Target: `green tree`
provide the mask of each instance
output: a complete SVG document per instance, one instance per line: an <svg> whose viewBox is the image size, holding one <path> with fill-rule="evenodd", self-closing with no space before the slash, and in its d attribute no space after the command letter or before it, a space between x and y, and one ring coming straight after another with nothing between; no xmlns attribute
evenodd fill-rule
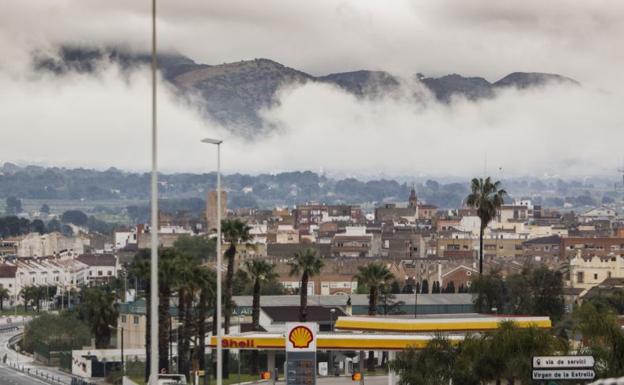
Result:
<svg viewBox="0 0 624 385"><path fill-rule="evenodd" d="M10 294L8 289L3 287L0 287L0 312L4 310L3 305L4 305L4 301L9 299L10 298Z"/></svg>
<svg viewBox="0 0 624 385"><path fill-rule="evenodd" d="M83 212L79 210L68 210L63 213L60 220L64 223L69 223L73 224L77 226L85 226L88 221L88 216Z"/></svg>
<svg viewBox="0 0 624 385"><path fill-rule="evenodd" d="M567 343L552 336L548 331L535 328L519 328L512 322L503 322L497 330L476 335L468 334L463 341L454 343L443 337L436 337L421 351L410 349L398 354L397 359L390 363L390 367L398 371L403 385L425 385L434 384L445 385L451 382L457 385L478 385L492 383L500 384L504 379L509 384L517 382L528 385L533 383L531 377L532 357L538 355L564 354L567 350Z"/></svg>
<svg viewBox="0 0 624 385"><path fill-rule="evenodd" d="M485 179L481 178L474 178L471 182L471 192L466 199L466 205L477 209L477 215L480 219L479 248L479 273L483 274L483 242L484 232L490 222L495 219L504 201L504 197L507 191L503 190L499 181L493 182L489 176Z"/></svg>
<svg viewBox="0 0 624 385"><path fill-rule="evenodd" d="M522 274L515 274L508 276L506 280L507 292L507 297L506 301L505 312L511 314L519 314L526 315L533 314L534 304L533 292L531 284L531 272L527 269L523 269Z"/></svg>
<svg viewBox="0 0 624 385"><path fill-rule="evenodd" d="M534 302L533 315L547 315L554 321L559 321L564 313L563 284L563 278L561 272L551 270L543 266L532 271L531 278L531 286L533 289L533 298Z"/></svg>
<svg viewBox="0 0 624 385"><path fill-rule="evenodd" d="M576 308L573 313L573 318L575 322L574 331L581 333L585 351L595 356L597 362L596 365L598 378L619 377L624 376L624 332L618 322L617 316L611 308L595 304L590 302L585 302L581 306Z"/></svg>
<svg viewBox="0 0 624 385"><path fill-rule="evenodd" d="M253 283L252 317L252 328L255 332L261 330L259 325L260 315L260 297L262 285L265 283L276 279L277 275L274 271L274 265L260 259L253 259L244 262L244 270L248 275ZM258 350L254 350L252 353L252 374L259 374Z"/></svg>
<svg viewBox="0 0 624 385"><path fill-rule="evenodd" d="M317 254L316 249L309 248L294 254L294 261L289 263L290 267L290 276L301 276L299 290L300 298L299 321L302 322L307 322L307 291L309 279L319 274L324 265L323 261Z"/></svg>
<svg viewBox="0 0 624 385"><path fill-rule="evenodd" d="M237 252L237 245L241 244L246 245L253 240L253 235L249 233L252 228L245 223L238 219L226 219L221 222L223 240L229 244L224 254L228 262L226 274L225 288L224 330L227 335L230 330L231 317L234 305L233 300L233 291L235 259ZM226 349L223 354L223 374L224 378L229 378L229 350Z"/></svg>
<svg viewBox="0 0 624 385"><path fill-rule="evenodd" d="M21 200L13 196L9 196L11 197L6 198L6 214L9 215L15 215L19 214L23 211L22 207L22 203Z"/></svg>
<svg viewBox="0 0 624 385"><path fill-rule="evenodd" d="M206 261L210 259L214 259L216 256L216 238L209 238L206 236L189 236L183 235L175 241L173 246L177 253L177 254L191 257L201 261Z"/></svg>
<svg viewBox="0 0 624 385"><path fill-rule="evenodd" d="M399 374L399 385L448 385L451 378L453 366L456 354L455 349L452 345L449 340L443 337L437 336L429 342L425 348L421 351L414 349L408 349L397 354L397 358L390 363L390 367Z"/></svg>
<svg viewBox="0 0 624 385"><path fill-rule="evenodd" d="M473 302L476 308L479 313L491 313L495 307L498 310L502 311L505 303L505 287L503 279L498 272L495 271L489 274L480 275L474 279L471 285L471 290L473 294Z"/></svg>
<svg viewBox="0 0 624 385"><path fill-rule="evenodd" d="M197 350L198 366L200 370L206 370L206 351L205 353L206 320L209 307L216 308L216 275L215 271L202 266L196 271L198 276L197 279L200 289L197 310L197 341L199 341Z"/></svg>
<svg viewBox="0 0 624 385"><path fill-rule="evenodd" d="M193 317L193 301L196 294L205 284L199 280L204 277L200 274L198 261L190 257L186 256L178 255L175 260L176 270L176 286L178 294L178 316L183 325L178 330L178 373L183 374L189 377L191 366L191 353L190 348L191 338L195 324Z"/></svg>
<svg viewBox="0 0 624 385"><path fill-rule="evenodd" d="M37 291L38 291L37 287L33 286L26 286L21 289L20 294L20 298L21 296L24 306L24 311L27 312L28 310L28 306L35 303L38 294Z"/></svg>
<svg viewBox="0 0 624 385"><path fill-rule="evenodd" d="M50 214L51 211L49 206L45 203L40 207L40 210L39 210L42 214L46 214L46 215Z"/></svg>
<svg viewBox="0 0 624 385"><path fill-rule="evenodd" d="M138 251L128 269L128 277L135 279L142 289L146 307L146 314L150 314L152 306L150 299L150 249L142 249ZM150 329L151 325L150 316L146 317L145 340L145 352L146 362L149 362L151 357L150 348L151 339L150 338ZM144 380L147 384L150 374L150 365L144 365ZM160 334L159 332L159 353L160 351ZM159 370L161 363L159 359Z"/></svg>
<svg viewBox="0 0 624 385"><path fill-rule="evenodd" d="M115 303L116 299L115 294L103 287L92 287L88 288L83 288L81 292L81 299L78 311L86 322L91 326L91 331L95 338L95 344L97 349L105 349L109 347L112 333L111 326L116 328L118 315L118 310Z"/></svg>
<svg viewBox="0 0 624 385"><path fill-rule="evenodd" d="M34 219L30 224L30 231L32 232L36 232L40 234L42 234L46 233L46 230L45 225L43 221L39 219Z"/></svg>
<svg viewBox="0 0 624 385"><path fill-rule="evenodd" d="M50 344L57 348L65 350L80 349L90 343L91 335L89 328L85 323L77 318L75 312L62 312L61 314L45 313L38 315L31 321L25 325L24 332L24 336L21 345L22 349L32 354L36 343L43 343Z"/></svg>
<svg viewBox="0 0 624 385"><path fill-rule="evenodd" d="M600 288L596 288L598 289L598 295L594 296L587 301L594 303L597 307L603 306L612 308L617 314L624 314L624 289L620 289L610 290L605 293L600 292Z"/></svg>
<svg viewBox="0 0 624 385"><path fill-rule="evenodd" d="M368 288L369 292L369 302L368 313L371 317L377 314L377 302L381 288L390 284L394 277L390 271L383 263L371 262L364 266L358 266L358 272L355 276L359 286L364 286ZM369 352L367 367L370 372L375 370L374 352Z"/></svg>

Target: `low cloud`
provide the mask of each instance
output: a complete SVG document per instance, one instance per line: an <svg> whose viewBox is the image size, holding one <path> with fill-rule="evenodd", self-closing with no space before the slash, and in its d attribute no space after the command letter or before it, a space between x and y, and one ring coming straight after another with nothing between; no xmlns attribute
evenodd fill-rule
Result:
<svg viewBox="0 0 624 385"><path fill-rule="evenodd" d="M272 132L251 141L235 136L231 131L204 119L192 103L179 98L162 82L159 93L160 167L166 171L208 172L215 169L215 150L198 142L205 136L224 138L223 164L226 171L255 173L294 170L326 171L334 174L374 176L469 176L482 174L486 161L488 172L497 176L548 175L576 176L613 174L621 161L621 144L624 139L624 113L620 107L624 101L622 95L573 86L556 84L528 90L504 89L493 98L474 102L457 98L449 104L439 103L417 84L405 83L401 93L374 99L361 99L328 84L311 83L286 87L277 94L275 107L261 112L266 124L276 128ZM0 160L31 164L105 168L113 166L131 170L148 170L150 165L150 94L149 71L146 67L123 75L115 64L105 64L96 75L70 74L59 76L29 73L14 77L0 72L0 120L8 139L0 142ZM422 95L417 101L411 96L415 91Z"/></svg>

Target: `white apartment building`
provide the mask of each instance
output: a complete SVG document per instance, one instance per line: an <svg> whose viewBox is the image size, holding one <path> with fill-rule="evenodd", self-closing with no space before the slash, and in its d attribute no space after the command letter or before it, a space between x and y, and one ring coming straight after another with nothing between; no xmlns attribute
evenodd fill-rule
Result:
<svg viewBox="0 0 624 385"><path fill-rule="evenodd" d="M79 255L85 252L85 247L90 245L89 239L78 236L67 237L62 234L57 232L46 234L30 233L17 242L17 257L34 257L57 256L65 256L70 257Z"/></svg>
<svg viewBox="0 0 624 385"><path fill-rule="evenodd" d="M21 258L14 261L0 264L0 287L8 289L10 298L20 300L19 294L23 288L30 286L55 286L61 291L85 285L94 284L117 276L119 267L116 257L112 255L83 255L76 258L68 259L56 257L30 258Z"/></svg>
<svg viewBox="0 0 624 385"><path fill-rule="evenodd" d="M616 255L604 256L594 256L590 258L582 258L580 249L576 256L571 259L569 263L570 279L570 286L587 290L601 283L608 278L624 278L624 258Z"/></svg>

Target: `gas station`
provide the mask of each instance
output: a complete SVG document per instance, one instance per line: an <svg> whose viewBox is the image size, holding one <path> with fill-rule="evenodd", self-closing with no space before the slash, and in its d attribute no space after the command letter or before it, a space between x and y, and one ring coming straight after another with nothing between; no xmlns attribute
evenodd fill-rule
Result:
<svg viewBox="0 0 624 385"><path fill-rule="evenodd" d="M286 383L291 384L287 377L296 375L295 365L289 357L294 357L300 351L312 352L313 357L319 351L359 352L359 368L356 372L345 365L341 365L344 369L343 374L358 374L353 379L365 384L364 367L364 351L388 352L388 359L392 360L396 352L410 348L415 349L423 349L437 335L444 335L452 343L458 343L463 340L466 334L496 330L502 322L511 321L519 328L535 327L548 330L552 325L548 317L507 316L503 315L496 316L476 314L462 314L416 318L396 317L354 316L340 317L336 320L335 327L336 332L328 333L316 333L317 325L313 323L294 323L286 326L284 333L271 333L255 332L224 335L222 342L223 348L250 350L263 350L267 352L267 367L271 372L276 366L276 352L286 351ZM315 357L313 363L307 363L309 377L302 383L315 384L317 368ZM388 385L394 385L397 379L395 373L388 372ZM218 340L213 335L209 342L209 347L215 348ZM275 384L275 377L270 375L270 383ZM297 343L303 339L304 344ZM306 334L300 331L306 329Z"/></svg>

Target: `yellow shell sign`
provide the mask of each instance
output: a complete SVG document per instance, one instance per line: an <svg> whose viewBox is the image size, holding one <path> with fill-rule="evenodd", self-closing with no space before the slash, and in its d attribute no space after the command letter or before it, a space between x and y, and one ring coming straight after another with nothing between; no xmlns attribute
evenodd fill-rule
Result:
<svg viewBox="0 0 624 385"><path fill-rule="evenodd" d="M286 323L286 330L285 338L286 342L286 350L293 352L299 351L300 352L307 352L316 351L317 346L316 341L316 335L318 328L318 324L314 323Z"/></svg>
<svg viewBox="0 0 624 385"><path fill-rule="evenodd" d="M289 334L288 339L292 344L294 348L301 348L305 349L309 348L310 344L314 339L312 331L308 327L304 326L299 326L292 329Z"/></svg>

